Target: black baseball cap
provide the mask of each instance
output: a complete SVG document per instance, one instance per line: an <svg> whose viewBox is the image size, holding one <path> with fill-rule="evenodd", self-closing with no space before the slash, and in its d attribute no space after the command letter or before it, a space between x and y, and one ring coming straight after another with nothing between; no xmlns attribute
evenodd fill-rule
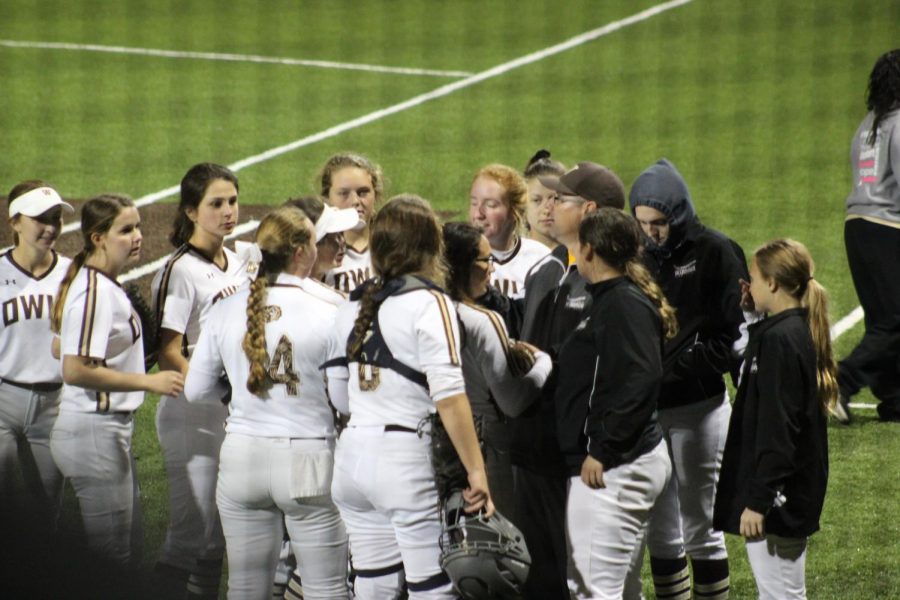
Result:
<svg viewBox="0 0 900 600"><path fill-rule="evenodd" d="M625 205L625 188L621 180L612 170L593 162L585 161L579 163L560 177L540 176L539 179L542 185L562 195L577 196L585 200L595 202L598 207L610 207L622 210Z"/></svg>

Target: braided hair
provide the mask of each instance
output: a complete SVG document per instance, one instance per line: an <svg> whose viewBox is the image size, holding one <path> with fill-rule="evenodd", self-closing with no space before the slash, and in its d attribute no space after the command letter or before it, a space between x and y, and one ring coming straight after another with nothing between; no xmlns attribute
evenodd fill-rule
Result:
<svg viewBox="0 0 900 600"><path fill-rule="evenodd" d="M366 333L369 329L382 301L377 299L386 282L402 276L416 274L427 278L440 285L444 284L446 269L443 262L443 242L440 225L434 212L428 202L416 195L405 194L392 197L373 219L370 246L373 268L377 277L367 285L360 300L359 312L352 331L347 349L348 360L352 362L359 359Z"/></svg>

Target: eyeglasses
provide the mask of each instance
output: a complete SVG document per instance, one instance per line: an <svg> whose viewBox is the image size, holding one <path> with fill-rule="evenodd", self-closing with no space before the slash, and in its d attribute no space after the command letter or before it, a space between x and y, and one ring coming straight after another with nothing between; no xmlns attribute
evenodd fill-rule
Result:
<svg viewBox="0 0 900 600"><path fill-rule="evenodd" d="M495 259L493 255L490 255L486 257L479 257L475 259L474 258L474 262L479 262L484 263L487 265L492 265L495 263Z"/></svg>

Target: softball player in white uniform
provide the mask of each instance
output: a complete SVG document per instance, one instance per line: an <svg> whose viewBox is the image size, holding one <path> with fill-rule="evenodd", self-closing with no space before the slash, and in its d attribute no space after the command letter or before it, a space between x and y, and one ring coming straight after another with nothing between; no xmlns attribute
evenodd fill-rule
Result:
<svg viewBox="0 0 900 600"><path fill-rule="evenodd" d="M145 374L141 324L127 296L115 279L122 269L139 258L141 245L140 217L131 200L123 196L107 195L89 200L83 208L81 222L85 248L73 260L60 287L59 296L53 312L53 328L59 331L64 382L59 413L51 435L51 452L60 470L71 482L79 502L88 546L103 558L135 568L141 559L141 514L131 445L134 412L144 401L144 391L173 394L181 391L183 378L179 372L161 371L152 375Z"/></svg>
<svg viewBox="0 0 900 600"><path fill-rule="evenodd" d="M208 311L214 304L247 284L248 279L243 265L234 252L224 246L224 239L233 229L238 219L238 180L226 167L202 162L191 168L182 180L181 202L170 241L179 248L154 278L151 287L160 340L159 361L161 367L177 369L186 375L188 361L205 323ZM161 397L156 416L157 431L165 462L169 485L170 521L165 541L160 551L157 573L175 580L187 581L188 593L196 597L216 597L221 571L224 542L215 502L215 490L219 452L224 436L224 426L227 410L220 396L207 403L187 403L183 395Z"/></svg>
<svg viewBox="0 0 900 600"><path fill-rule="evenodd" d="M326 370L332 403L352 416L337 445L333 494L348 530L356 576L356 598L381 600L397 597L405 574L410 598L454 598L451 583L439 566L440 515L428 434L417 434L437 410L468 472L469 488L464 492L470 511L485 507L489 515L494 512L460 367L458 326L452 301L429 282L412 276L435 276L441 256L441 233L432 209L419 197L401 196L390 200L374 219L372 235L373 263L380 277L351 295L351 301L339 307Z"/></svg>
<svg viewBox="0 0 900 600"><path fill-rule="evenodd" d="M354 208L359 215L360 227L345 232L346 250L341 266L327 272L325 282L347 294L374 275L369 247L369 224L375 215L376 207L382 198L383 190L383 176L380 167L365 157L351 153L342 153L333 156L327 161L319 176L321 198L331 206L338 209Z"/></svg>
<svg viewBox="0 0 900 600"><path fill-rule="evenodd" d="M14 233L15 247L0 256L0 303L2 307L2 323L0 327L0 460L0 502L3 506L4 517L23 514L24 506L13 505L15 472L19 463L35 504L29 504L29 512L39 511L40 526L53 530L58 513L63 479L50 453L50 433L59 408L59 395L62 384L59 362L50 352L53 335L50 329L50 316L57 291L70 262L52 249L62 230L62 211L73 213L73 208L62 200L56 191L39 181L28 181L15 186L9 194L9 221ZM18 445L26 441L30 450L19 454Z"/></svg>
<svg viewBox="0 0 900 600"><path fill-rule="evenodd" d="M233 390L218 476L217 499L227 543L229 571L229 599L264 599L270 595L282 537L282 520L287 528L302 580L305 598L346 598L347 537L337 510L330 497L333 462L334 427L323 378L319 365L326 350L336 311L335 306L310 294L304 287L316 256L313 226L299 210L284 206L264 217L256 237L262 256L258 277L251 286L213 308L191 360L185 393L191 402L218 403L212 389L223 390L221 375L224 369Z"/></svg>
<svg viewBox="0 0 900 600"><path fill-rule="evenodd" d="M525 225L525 211L528 198L528 188L521 174L506 165L492 164L481 169L473 180L470 192L469 222L480 229L488 240L495 260L495 269L491 279L492 284L504 295L516 299L525 297L525 278L529 270L540 260L550 253L550 249L540 242L522 237Z"/></svg>

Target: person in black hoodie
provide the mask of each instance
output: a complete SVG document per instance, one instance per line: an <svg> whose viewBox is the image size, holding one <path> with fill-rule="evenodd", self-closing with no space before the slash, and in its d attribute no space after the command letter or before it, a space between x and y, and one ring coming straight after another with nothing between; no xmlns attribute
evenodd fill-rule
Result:
<svg viewBox="0 0 900 600"><path fill-rule="evenodd" d="M659 420L671 454L674 475L653 511L647 533L656 596L682 600L691 598L691 582L687 556L692 560L694 597L710 600L724 600L729 595L729 570L724 535L712 529L713 501L731 408L722 375L730 371L734 363L732 349L744 321L739 280L748 278L744 253L736 243L719 232L704 226L697 217L685 180L671 162L663 158L646 169L633 183L629 197L631 209L645 234L644 263L659 284L678 316L679 334L665 345L664 376L659 398Z"/></svg>
<svg viewBox="0 0 900 600"><path fill-rule="evenodd" d="M813 277L814 265L806 247L796 241L783 239L767 243L755 252L750 272L748 307L770 315L749 327L750 336L728 433L714 512L715 529L743 536L761 599L805 598L805 556L808 536L818 530L827 484L828 469L827 416L838 398L837 369L832 353L826 291Z"/></svg>
<svg viewBox="0 0 900 600"><path fill-rule="evenodd" d="M576 598L622 598L634 550L654 504L671 475L670 457L656 417L657 396L662 378L662 347L665 339L674 335L677 325L674 312L639 259L642 244L640 228L631 216L611 208L601 208L586 217L580 226L577 262L579 272L588 281L587 290L593 301L559 351L559 381L555 396L557 439L570 475L566 517L574 571L569 583Z"/></svg>

